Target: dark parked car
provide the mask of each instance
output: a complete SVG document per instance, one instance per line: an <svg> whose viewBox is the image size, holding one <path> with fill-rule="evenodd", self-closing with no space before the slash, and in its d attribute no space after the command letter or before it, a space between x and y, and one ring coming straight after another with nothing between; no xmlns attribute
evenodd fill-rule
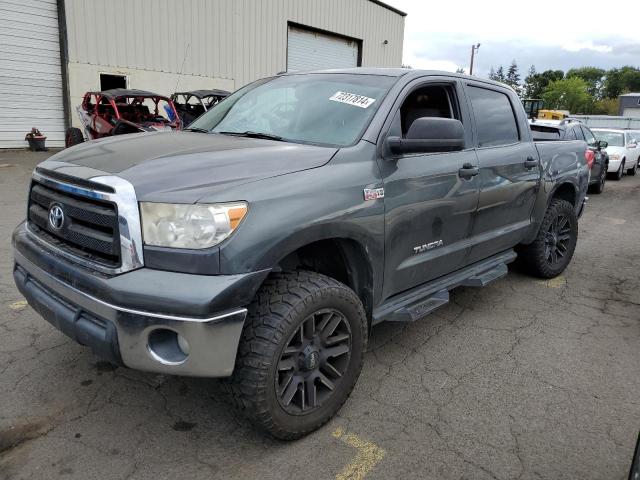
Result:
<svg viewBox="0 0 640 480"><path fill-rule="evenodd" d="M226 378L230 398L259 428L284 440L301 437L326 423L344 404L360 373L371 327L383 321L417 321L449 300L449 290L459 286L481 287L507 274L507 264L519 256L531 274L548 279L561 273L572 259L589 179L584 140L534 143L521 102L510 87L475 77L407 69L351 69L326 72L281 75L256 81L233 94L195 121L187 131L126 136L64 150L39 165L32 176L26 220L13 232L15 282L29 303L57 328L110 361L132 368L168 374Z"/></svg>
<svg viewBox="0 0 640 480"><path fill-rule="evenodd" d="M590 182L591 192L598 194L602 193L606 180L609 163L609 157L606 150L608 144L604 141L598 141L592 131L580 121L569 119L558 122L550 121L536 121L531 123L531 129L534 140L538 141L561 140L586 140L589 149L586 155L588 156L587 160L591 170Z"/></svg>
<svg viewBox="0 0 640 480"><path fill-rule="evenodd" d="M176 92L171 97L183 126L187 126L197 118L225 98L230 95L229 91L214 89L212 90L196 90L185 92Z"/></svg>

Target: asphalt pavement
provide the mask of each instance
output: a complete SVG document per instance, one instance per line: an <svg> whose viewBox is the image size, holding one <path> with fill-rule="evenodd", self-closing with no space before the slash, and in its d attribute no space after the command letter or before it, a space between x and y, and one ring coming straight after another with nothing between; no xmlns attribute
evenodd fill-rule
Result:
<svg viewBox="0 0 640 480"><path fill-rule="evenodd" d="M419 322L404 324L381 324L373 332L363 371L351 397L335 419L317 432L291 444L261 437L227 406L217 381L147 374L109 365L50 326L26 305L13 284L10 233L24 216L28 181L32 168L51 153L0 152L0 477L4 479L297 479L592 479L626 479L640 423L640 175L607 182L603 195L592 195L580 224L578 246L572 263L562 276L547 282L531 278L510 267L509 275L483 289L460 288L452 292L451 303Z"/></svg>

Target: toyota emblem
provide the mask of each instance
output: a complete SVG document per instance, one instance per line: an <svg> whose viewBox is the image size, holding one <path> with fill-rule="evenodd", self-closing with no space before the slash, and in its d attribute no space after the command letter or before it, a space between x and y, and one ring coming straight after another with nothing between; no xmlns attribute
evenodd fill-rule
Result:
<svg viewBox="0 0 640 480"><path fill-rule="evenodd" d="M49 223L51 227L57 230L61 229L64 223L64 212L60 205L54 204L49 211L48 217Z"/></svg>

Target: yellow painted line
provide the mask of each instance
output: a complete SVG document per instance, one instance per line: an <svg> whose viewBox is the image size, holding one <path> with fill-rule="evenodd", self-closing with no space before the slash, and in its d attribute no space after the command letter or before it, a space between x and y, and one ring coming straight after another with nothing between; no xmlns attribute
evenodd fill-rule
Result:
<svg viewBox="0 0 640 480"><path fill-rule="evenodd" d="M28 305L26 300L20 300L9 304L9 308L12 310L17 311L21 310L27 307L27 305Z"/></svg>
<svg viewBox="0 0 640 480"><path fill-rule="evenodd" d="M560 276L547 280L543 280L538 282L548 288L553 288L558 289L563 287L567 284L566 279L564 276L560 275Z"/></svg>
<svg viewBox="0 0 640 480"><path fill-rule="evenodd" d="M353 461L349 464L336 476L336 480L362 480L383 458L386 452L383 449L372 443L364 440L354 433L347 433L342 428L338 428L331 434L334 438L342 440L343 442L357 450L357 454Z"/></svg>

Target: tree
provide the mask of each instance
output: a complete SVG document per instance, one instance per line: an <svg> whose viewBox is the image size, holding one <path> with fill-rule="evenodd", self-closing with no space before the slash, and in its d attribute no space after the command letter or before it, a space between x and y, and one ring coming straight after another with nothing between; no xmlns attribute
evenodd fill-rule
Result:
<svg viewBox="0 0 640 480"><path fill-rule="evenodd" d="M582 78L589 86L589 94L596 99L602 98L602 94L603 82L606 72L604 69L593 67L582 67L568 70L566 73L566 78L575 77Z"/></svg>
<svg viewBox="0 0 640 480"><path fill-rule="evenodd" d="M552 109L568 110L572 113L589 113L593 107L593 99L588 92L589 84L579 77L572 77L553 81L548 84L542 95L546 107Z"/></svg>
<svg viewBox="0 0 640 480"><path fill-rule="evenodd" d="M466 73L464 69L459 67L459 68L456 69L456 73L459 74L464 74Z"/></svg>
<svg viewBox="0 0 640 480"><path fill-rule="evenodd" d="M606 115L612 115L617 116L619 113L619 105L620 103L619 98L603 98L596 101L594 105L593 110L591 113L595 114Z"/></svg>
<svg viewBox="0 0 640 480"><path fill-rule="evenodd" d="M507 71L505 82L515 90L519 94L521 93L520 76L517 64L513 59Z"/></svg>
<svg viewBox="0 0 640 480"><path fill-rule="evenodd" d="M541 73L533 73L531 68L529 74L525 79L525 96L528 98L541 98L544 91L546 89L550 82L559 80L564 78L564 72L561 70L547 70Z"/></svg>
<svg viewBox="0 0 640 480"><path fill-rule="evenodd" d="M495 71L493 67L492 65L490 68L488 79L492 80L496 80L495 75L496 77Z"/></svg>
<svg viewBox="0 0 640 480"><path fill-rule="evenodd" d="M633 91L640 91L640 69L629 66L625 66L618 69L615 68L608 71L605 75L603 89L603 96L609 98L616 98L621 94Z"/></svg>
<svg viewBox="0 0 640 480"><path fill-rule="evenodd" d="M505 77L504 70L502 65L501 64L495 72L495 78L494 80L501 82L505 82L506 78Z"/></svg>
<svg viewBox="0 0 640 480"><path fill-rule="evenodd" d="M534 65L531 65L529 69L528 74L525 78L524 82L523 91L524 98L537 98L533 94L533 84L534 80L538 74L537 73Z"/></svg>

